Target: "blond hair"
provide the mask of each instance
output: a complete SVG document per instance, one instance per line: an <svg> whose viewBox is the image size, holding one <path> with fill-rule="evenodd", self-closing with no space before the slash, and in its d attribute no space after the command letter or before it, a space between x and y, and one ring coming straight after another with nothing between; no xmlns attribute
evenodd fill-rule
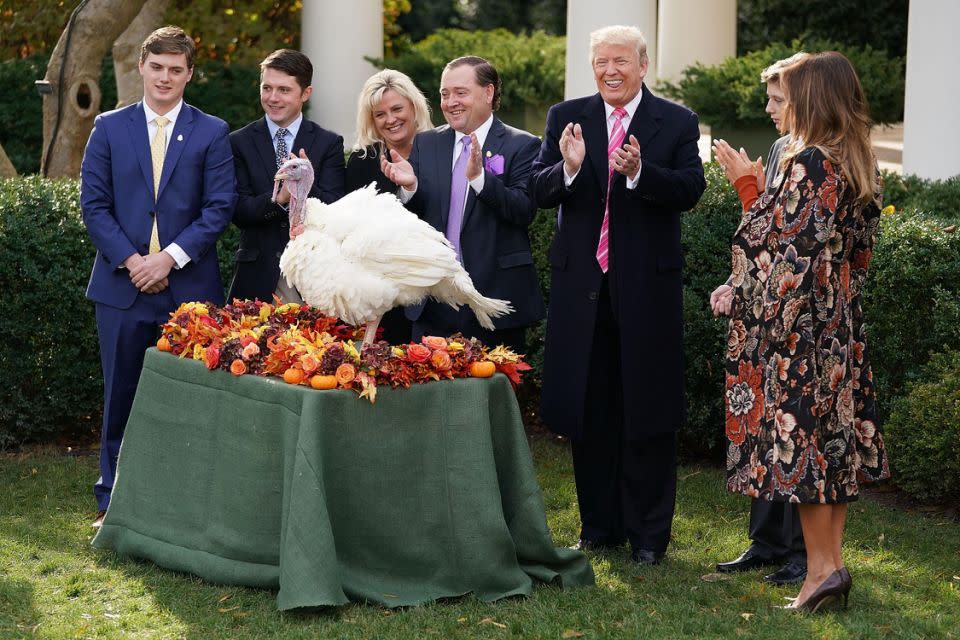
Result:
<svg viewBox="0 0 960 640"><path fill-rule="evenodd" d="M876 199L877 187L876 171L877 163L870 144L870 120L866 100L858 77L851 63L842 53L830 51L811 55L781 70L780 81L786 97L785 120L793 138L784 151L781 167L806 148L816 147L832 162L840 166L859 203L865 203Z"/></svg>
<svg viewBox="0 0 960 640"><path fill-rule="evenodd" d="M357 140L353 148L365 154L368 147L383 142L377 132L372 112L378 108L385 92L390 89L410 101L413 107L416 131L420 132L432 128L429 106L422 92L418 89L410 78L402 72L390 69L384 69L369 78L363 86L358 99L357 120Z"/></svg>
<svg viewBox="0 0 960 640"><path fill-rule="evenodd" d="M618 45L630 47L637 51L639 63L642 65L648 63L647 46L643 33L636 26L618 25L611 25L592 31L590 37L589 59L592 66L596 58L597 49L603 45Z"/></svg>
<svg viewBox="0 0 960 640"><path fill-rule="evenodd" d="M780 73L787 67L797 63L809 57L810 54L800 51L786 58L776 61L761 72L760 79L762 83L778 83L780 78Z"/></svg>

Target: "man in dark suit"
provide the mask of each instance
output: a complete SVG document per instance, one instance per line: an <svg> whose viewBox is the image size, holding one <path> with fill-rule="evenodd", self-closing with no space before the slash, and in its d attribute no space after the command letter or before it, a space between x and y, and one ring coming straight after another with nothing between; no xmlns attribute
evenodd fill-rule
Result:
<svg viewBox="0 0 960 640"><path fill-rule="evenodd" d="M754 498L751 502L749 529L750 546L734 560L716 564L719 572L734 572L750 570L758 567L779 564L781 568L763 577L764 581L779 585L802 583L807 573L806 553L797 506L793 504ZM779 133L788 131L782 115L786 97L779 82L781 70L809 55L802 52L776 62L761 73L761 81L766 83L768 99L766 109ZM733 171L748 172L752 167L744 152L736 154L724 140L716 140L717 160L726 171L729 178L733 179ZM764 183L765 190L771 191L779 185L779 161L784 147L790 138L788 134L773 143L768 155ZM733 292L728 285L721 285L711 296L711 307L722 299L729 302ZM739 164L739 169L734 169L733 164Z"/></svg>
<svg viewBox="0 0 960 640"><path fill-rule="evenodd" d="M295 50L281 49L269 54L261 64L260 97L265 116L232 133L230 137L236 166L238 198L234 222L242 231L236 262L236 270L227 298L271 300L275 290L283 298L296 300L300 297L280 280L279 259L289 239L287 205L290 193L281 188L277 202L271 201L275 175L280 163L296 150L311 161L314 169L314 182L308 196L330 204L344 195L344 158L342 137L304 118L302 109L312 92L313 67L307 56Z"/></svg>
<svg viewBox="0 0 960 640"><path fill-rule="evenodd" d="M542 394L542 418L552 430L570 436L581 523L579 549L610 548L630 540L634 562L657 565L669 544L676 489L675 433L685 419L680 213L694 206L706 187L698 149L699 130L695 113L651 94L643 83L648 63L644 38L636 27L612 26L591 33L591 58L599 94L555 104L548 113L546 133L534 169L532 189L539 207L559 207L556 233L550 249L551 279Z"/></svg>
<svg viewBox="0 0 960 640"><path fill-rule="evenodd" d="M84 223L97 252L86 296L96 303L96 317L104 379L105 395L100 462L101 475L94 488L99 512L93 526L99 526L109 503L120 445L140 374L145 350L158 339L158 328L181 303L195 300L222 303L223 295L215 244L230 221L235 201L235 179L226 123L182 102L183 92L193 73L194 42L178 27L165 27L153 32L142 45L139 66L144 85L143 102L97 116L81 165L81 207Z"/></svg>
<svg viewBox="0 0 960 640"><path fill-rule="evenodd" d="M448 237L477 289L485 296L511 301L515 311L494 321L495 331L484 330L466 306L457 311L431 300L407 310L413 324L413 339L418 340L425 335L448 335L458 332L475 337L490 345L505 344L516 351L524 353L526 328L544 318L545 312L527 232L537 210L528 190L531 166L540 144L537 137L504 124L492 114L499 106L501 81L495 68L483 58L468 55L447 63L441 79L441 107L448 124L416 135L409 162L400 159L393 163L383 158L381 164L384 174L401 187L400 197L410 209Z"/></svg>

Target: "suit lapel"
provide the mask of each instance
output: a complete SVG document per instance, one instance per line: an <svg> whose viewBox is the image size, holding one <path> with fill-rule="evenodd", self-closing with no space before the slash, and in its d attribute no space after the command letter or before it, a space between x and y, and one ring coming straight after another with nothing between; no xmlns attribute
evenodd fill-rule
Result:
<svg viewBox="0 0 960 640"><path fill-rule="evenodd" d="M313 123L304 117L301 122L297 135L293 143L293 147L290 151L298 156L300 148L306 150L310 148L315 137L316 133L315 128Z"/></svg>
<svg viewBox="0 0 960 640"><path fill-rule="evenodd" d="M499 154L503 146L505 140L506 130L503 124L498 118L494 117L491 127L488 133L481 152L481 161L485 166L486 158ZM476 204L477 199L477 195L472 188L468 184L467 193L467 197L462 226L462 228L466 228L469 219Z"/></svg>
<svg viewBox="0 0 960 640"><path fill-rule="evenodd" d="M631 119L627 132L625 141L629 141L630 134L636 137L639 144L642 160L643 149L647 144L660 129L662 116L660 109L659 99L650 92L645 85L642 85L642 98L634 115Z"/></svg>
<svg viewBox="0 0 960 640"><path fill-rule="evenodd" d="M145 112L141 101L130 111L128 123L130 138L146 184L151 195L153 194L153 178L152 161Z"/></svg>
<svg viewBox="0 0 960 640"><path fill-rule="evenodd" d="M598 93L587 102L580 120L586 147L586 154L595 174L602 193L606 195L608 177L609 163L607 153L608 137L606 115L603 101Z"/></svg>
<svg viewBox="0 0 960 640"><path fill-rule="evenodd" d="M184 103L173 129L165 155L157 196L158 200L170 178L188 140L194 126L194 112L192 107Z"/></svg>
<svg viewBox="0 0 960 640"><path fill-rule="evenodd" d="M446 228L450 204L451 179L455 134L452 128L447 127L444 131L439 132L437 144L435 148L435 178L440 196L440 216L441 226L439 227L441 231Z"/></svg>
<svg viewBox="0 0 960 640"><path fill-rule="evenodd" d="M263 175L267 177L268 182L272 183L274 175L277 173L276 158L276 154L265 118L260 118L253 127L252 136L252 142L262 163L262 167Z"/></svg>

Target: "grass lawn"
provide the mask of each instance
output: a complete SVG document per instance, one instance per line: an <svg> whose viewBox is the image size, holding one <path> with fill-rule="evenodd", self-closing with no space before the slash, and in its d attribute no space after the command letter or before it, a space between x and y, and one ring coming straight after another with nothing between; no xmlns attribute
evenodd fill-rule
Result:
<svg viewBox="0 0 960 640"><path fill-rule="evenodd" d="M599 581L596 588L567 591L540 586L532 597L484 604L471 596L415 608L396 610L360 605L302 613L277 613L274 592L206 584L193 577L162 570L149 563L122 558L90 548L93 501L90 486L97 475L95 457L67 457L43 450L0 458L0 604L0 638L408 638L413 639L465 637L492 638L960 638L960 525L945 520L891 509L864 500L852 505L845 556L855 580L850 610L805 616L773 608L796 589L763 586L760 570L712 582L703 579L717 561L734 557L745 547L748 500L723 492L721 469L682 467L672 544L666 562L657 568L632 567L626 550L590 556ZM578 522L568 449L544 436L533 436L531 444L556 544L569 545L576 540Z"/></svg>

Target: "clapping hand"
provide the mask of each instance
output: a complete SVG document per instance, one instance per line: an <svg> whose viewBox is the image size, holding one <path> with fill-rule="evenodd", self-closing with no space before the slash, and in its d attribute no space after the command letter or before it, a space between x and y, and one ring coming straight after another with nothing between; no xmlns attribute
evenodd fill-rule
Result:
<svg viewBox="0 0 960 640"><path fill-rule="evenodd" d="M387 159L388 153L382 153L380 158L381 172L392 182L409 191L415 191L418 183L417 178L412 166L408 161L398 154L389 153L389 156L398 158L394 161Z"/></svg>
<svg viewBox="0 0 960 640"><path fill-rule="evenodd" d="M568 123L561 135L559 142L559 148L564 161L564 172L569 176L575 175L579 170L585 157L586 153L585 143L582 135L582 128L580 124Z"/></svg>
<svg viewBox="0 0 960 640"><path fill-rule="evenodd" d="M745 150L741 147L738 153L727 142L721 139L714 139L713 144L713 149L716 160L725 173L731 185L745 175L754 175L757 180L758 191L762 193L765 188L765 174L763 165L760 157L755 161L751 161Z"/></svg>
<svg viewBox="0 0 960 640"><path fill-rule="evenodd" d="M730 315L732 305L733 289L730 285L724 284L718 287L711 293L710 300L711 309L715 317L722 315Z"/></svg>
<svg viewBox="0 0 960 640"><path fill-rule="evenodd" d="M465 171L468 181L472 181L479 177L483 170L483 165L481 159L481 151L479 142L475 133L471 133L469 136L471 140L470 152Z"/></svg>
<svg viewBox="0 0 960 640"><path fill-rule="evenodd" d="M631 135L629 139L629 143L625 143L621 147L614 150L609 159L611 168L615 171L624 175L629 179L633 179L638 171L640 166L640 149L639 144L635 136Z"/></svg>

